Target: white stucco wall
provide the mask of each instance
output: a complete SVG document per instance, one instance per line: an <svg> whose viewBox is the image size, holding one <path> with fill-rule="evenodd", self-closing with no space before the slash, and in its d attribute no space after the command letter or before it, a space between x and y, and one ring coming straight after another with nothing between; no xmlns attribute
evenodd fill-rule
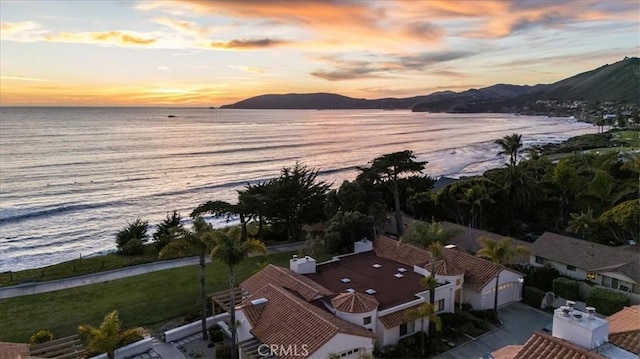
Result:
<svg viewBox="0 0 640 359"><path fill-rule="evenodd" d="M337 317L349 322L365 328L366 329L371 329L375 333L377 329L375 324L377 320L377 308L372 311L363 313L349 313L343 312L336 310L336 315ZM364 325L364 317L371 317L371 321L368 325Z"/></svg>
<svg viewBox="0 0 640 359"><path fill-rule="evenodd" d="M345 357L346 358L356 358L367 353L372 353L374 345L374 339L370 338L340 333L336 335L315 352L309 354L308 358L327 358L332 353L338 354L347 351L354 349L360 349L362 350Z"/></svg>
<svg viewBox="0 0 640 359"><path fill-rule="evenodd" d="M391 328L385 328L382 322L378 321L377 330L378 328L378 333L377 333L380 345L383 346L395 344L401 339L400 334L399 326ZM420 319L413 320L414 324L415 331L406 335L409 336L421 330L421 323ZM429 321L425 319L424 324L424 330L427 331L428 329L428 323Z"/></svg>
<svg viewBox="0 0 640 359"><path fill-rule="evenodd" d="M248 339L252 338L254 336L249 332L252 328L250 323L246 317L243 311L239 310L240 311L236 311L236 322L238 323L238 327L236 329L238 343Z"/></svg>
<svg viewBox="0 0 640 359"><path fill-rule="evenodd" d="M522 285L520 281L523 276L510 271L504 270L500 273L499 282L499 286L506 286L499 290L498 299L498 307L512 302L521 301ZM474 309L482 310L487 309L492 309L494 305L494 300L495 278L494 278L479 292L474 291L467 287L463 289L463 301L471 304Z"/></svg>

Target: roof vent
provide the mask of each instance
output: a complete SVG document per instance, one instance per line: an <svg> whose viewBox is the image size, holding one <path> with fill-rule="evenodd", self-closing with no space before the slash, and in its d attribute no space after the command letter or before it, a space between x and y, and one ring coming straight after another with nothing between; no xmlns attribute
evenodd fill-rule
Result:
<svg viewBox="0 0 640 359"><path fill-rule="evenodd" d="M251 300L251 304L254 306L260 306L265 304L268 303L268 299L263 297L262 298L254 299L256 300Z"/></svg>
<svg viewBox="0 0 640 359"><path fill-rule="evenodd" d="M297 261L298 257L295 253L292 258L293 261Z"/></svg>
<svg viewBox="0 0 640 359"><path fill-rule="evenodd" d="M407 271L407 269L401 267L397 269L399 271L397 272L403 273Z"/></svg>
<svg viewBox="0 0 640 359"><path fill-rule="evenodd" d="M343 283L348 283L352 281L350 279L345 277L346 278L342 278L341 281Z"/></svg>
<svg viewBox="0 0 640 359"><path fill-rule="evenodd" d="M457 246L453 244L447 244L449 245L445 245L444 248L451 249L456 248Z"/></svg>
<svg viewBox="0 0 640 359"><path fill-rule="evenodd" d="M576 305L575 301L569 300L566 301L566 306L570 308L568 309L572 312L573 312L575 308L575 303Z"/></svg>
<svg viewBox="0 0 640 359"><path fill-rule="evenodd" d="M561 306L560 308L564 316L569 316L570 308L567 306Z"/></svg>
<svg viewBox="0 0 640 359"><path fill-rule="evenodd" d="M345 290L347 291L345 292L351 293L355 293L355 290L353 288L349 288Z"/></svg>
<svg viewBox="0 0 640 359"><path fill-rule="evenodd" d="M587 319L593 320L594 318L595 320L595 314L596 310L595 307L586 307Z"/></svg>
<svg viewBox="0 0 640 359"><path fill-rule="evenodd" d="M373 295L377 293L374 289L369 289L365 290L365 294L366 293L370 295Z"/></svg>
<svg viewBox="0 0 640 359"><path fill-rule="evenodd" d="M396 273L395 275L394 273L394 277L398 279L404 277L404 275L400 273Z"/></svg>
<svg viewBox="0 0 640 359"><path fill-rule="evenodd" d="M377 269L382 267L383 266L377 263L373 264L372 266Z"/></svg>

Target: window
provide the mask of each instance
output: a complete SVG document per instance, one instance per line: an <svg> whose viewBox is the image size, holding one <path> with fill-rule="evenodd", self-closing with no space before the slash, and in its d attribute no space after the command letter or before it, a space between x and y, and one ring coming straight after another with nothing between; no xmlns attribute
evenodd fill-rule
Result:
<svg viewBox="0 0 640 359"><path fill-rule="evenodd" d="M460 279L456 279L456 284L455 282L456 286L460 286L461 282L461 280Z"/></svg>
<svg viewBox="0 0 640 359"><path fill-rule="evenodd" d="M435 309L434 307L436 313L437 312L444 310L445 301L444 299L440 299L434 303Z"/></svg>
<svg viewBox="0 0 640 359"><path fill-rule="evenodd" d="M619 287L619 283L618 279L612 278L611 281L611 288L613 288L617 289Z"/></svg>
<svg viewBox="0 0 640 359"><path fill-rule="evenodd" d="M576 267L569 265L566 266L568 271L575 271L576 269Z"/></svg>
<svg viewBox="0 0 640 359"><path fill-rule="evenodd" d="M367 316L369 317L365 317L363 320L363 325L367 325L371 323L371 316Z"/></svg>
<svg viewBox="0 0 640 359"><path fill-rule="evenodd" d="M543 258L539 256L535 256L535 263L538 264L544 264L544 258Z"/></svg>
<svg viewBox="0 0 640 359"><path fill-rule="evenodd" d="M408 334L413 333L415 330L415 322L413 321L409 321L411 322L405 323L400 325L399 329L400 333L400 336L404 336Z"/></svg>
<svg viewBox="0 0 640 359"><path fill-rule="evenodd" d="M602 276L602 285L605 287L610 287L611 285L611 278L606 276Z"/></svg>

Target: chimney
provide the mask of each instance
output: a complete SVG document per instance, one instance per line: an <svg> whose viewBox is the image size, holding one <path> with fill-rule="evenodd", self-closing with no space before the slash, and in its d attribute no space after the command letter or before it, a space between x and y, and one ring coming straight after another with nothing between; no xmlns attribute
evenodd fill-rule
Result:
<svg viewBox="0 0 640 359"><path fill-rule="evenodd" d="M373 242L365 238L361 239L361 240L354 242L354 254L365 252L368 252L373 250Z"/></svg>
<svg viewBox="0 0 640 359"><path fill-rule="evenodd" d="M608 342L609 326L608 321L594 316L595 310L592 306L587 308L587 314L575 309L575 303L569 303L572 301L567 301L567 305L555 310L553 318L552 331L553 336L567 341L589 350L592 350ZM587 317L587 320L582 319Z"/></svg>
<svg viewBox="0 0 640 359"><path fill-rule="evenodd" d="M290 270L296 273L301 274L307 274L316 273L316 260L310 256L306 256L303 258L298 258L295 254L290 261Z"/></svg>

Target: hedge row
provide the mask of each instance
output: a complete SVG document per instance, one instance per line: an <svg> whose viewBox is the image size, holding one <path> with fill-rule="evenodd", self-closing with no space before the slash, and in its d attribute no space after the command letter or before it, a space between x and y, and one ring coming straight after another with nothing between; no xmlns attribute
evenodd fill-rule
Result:
<svg viewBox="0 0 640 359"><path fill-rule="evenodd" d="M560 277L553 280L552 286L554 294L555 294L565 299L572 300L579 300L579 284L577 281L566 278Z"/></svg>
<svg viewBox="0 0 640 359"><path fill-rule="evenodd" d="M609 290L599 287L595 287L590 292L586 303L589 306L595 307L597 312L603 315L608 316L613 314L621 310L626 306L630 306L630 299L625 294Z"/></svg>
<svg viewBox="0 0 640 359"><path fill-rule="evenodd" d="M535 308L540 308L545 295L545 292L538 288L530 286L526 286L528 287L524 287L524 302L529 305Z"/></svg>

